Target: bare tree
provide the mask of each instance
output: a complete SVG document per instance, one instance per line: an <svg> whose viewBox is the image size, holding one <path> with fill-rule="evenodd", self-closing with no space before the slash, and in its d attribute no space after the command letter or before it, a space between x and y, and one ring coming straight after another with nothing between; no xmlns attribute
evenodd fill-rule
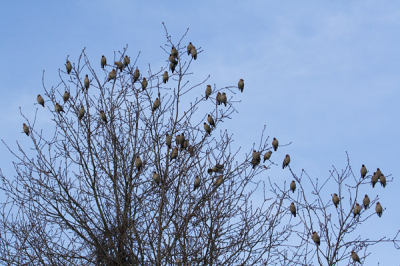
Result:
<svg viewBox="0 0 400 266"><path fill-rule="evenodd" d="M2 204L0 223L0 260L8 265L288 265L311 265L317 256L320 265L325 258L329 266L350 258L350 249L366 251L367 245L396 240L383 238L375 241L347 238L358 224L366 222L369 218L351 218L352 211L341 201L333 219L331 202L326 202L320 195L323 188L304 172L298 177L292 172L298 187L296 195L275 184L257 181L256 176L277 165L268 160L261 162L260 155L272 150L271 139L262 133L259 145L246 151L232 150L233 136L223 129L223 121L233 118L235 112L233 96L239 91L238 86L214 87L209 97L205 91L210 77L192 86L188 82L191 75L190 66L201 59L202 47L183 44L187 31L178 42L174 43L166 28L165 63L159 70L138 68L139 53L134 61L127 56L127 47L101 68L100 58L90 61L84 49L76 62L59 71L60 84L47 89L43 80L45 108L39 107L32 122L21 112L29 129L28 134L33 147L27 148L18 144L18 152L8 148L15 157L16 177L8 178L1 174L3 190L8 200ZM350 207L354 206L359 187L367 182L355 177L349 166L342 174L334 170L331 177L338 183L338 194L341 198L346 180L353 176L356 183L346 188L350 194ZM56 129L48 137L50 129L36 129L35 124L40 112L50 112ZM317 230L328 245L327 249L315 248L310 233ZM299 218L293 226L289 221L290 215L288 201L296 203ZM302 185L304 178L312 184L312 200ZM279 149L284 149L288 144L281 145Z"/></svg>

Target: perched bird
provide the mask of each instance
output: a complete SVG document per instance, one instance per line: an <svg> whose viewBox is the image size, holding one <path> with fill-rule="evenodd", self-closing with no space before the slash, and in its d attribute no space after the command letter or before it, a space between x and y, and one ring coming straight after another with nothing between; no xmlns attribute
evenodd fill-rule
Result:
<svg viewBox="0 0 400 266"><path fill-rule="evenodd" d="M59 113L62 112L66 113L64 112L66 111L64 111L62 106L57 103L56 103L55 107L55 111Z"/></svg>
<svg viewBox="0 0 400 266"><path fill-rule="evenodd" d="M135 82L139 79L140 75L140 72L138 68L136 68L136 69L133 76L134 78L134 82Z"/></svg>
<svg viewBox="0 0 400 266"><path fill-rule="evenodd" d="M126 54L123 61L123 64L125 67L129 65L130 63L130 59Z"/></svg>
<svg viewBox="0 0 400 266"><path fill-rule="evenodd" d="M359 256L353 251L351 251L351 257L354 262L358 262L361 263L360 260Z"/></svg>
<svg viewBox="0 0 400 266"><path fill-rule="evenodd" d="M141 83L142 87L143 92L146 88L148 84L148 83L145 77L144 77Z"/></svg>
<svg viewBox="0 0 400 266"><path fill-rule="evenodd" d="M283 169L289 165L290 161L290 155L289 157L288 153L284 159L282 166L282 170Z"/></svg>
<svg viewBox="0 0 400 266"><path fill-rule="evenodd" d="M83 105L82 105L79 111L78 120L81 120L83 117L85 113L85 110Z"/></svg>
<svg viewBox="0 0 400 266"><path fill-rule="evenodd" d="M362 166L360 170L360 171L362 178L366 178L365 177L367 173L367 170L364 164L362 164Z"/></svg>
<svg viewBox="0 0 400 266"><path fill-rule="evenodd" d="M180 145L180 134L178 134L175 139L176 145Z"/></svg>
<svg viewBox="0 0 400 266"><path fill-rule="evenodd" d="M26 135L29 136L30 132L29 128L24 122L23 125L23 130Z"/></svg>
<svg viewBox="0 0 400 266"><path fill-rule="evenodd" d="M66 90L63 96L64 103L67 102L70 97L70 93L67 91Z"/></svg>
<svg viewBox="0 0 400 266"><path fill-rule="evenodd" d="M211 129L209 125L205 122L204 123L204 129L210 136L211 132Z"/></svg>
<svg viewBox="0 0 400 266"><path fill-rule="evenodd" d="M167 132L166 135L166 144L169 149L171 148L171 144L172 138Z"/></svg>
<svg viewBox="0 0 400 266"><path fill-rule="evenodd" d="M170 63L170 66L169 66L172 73L174 73L176 65L174 63Z"/></svg>
<svg viewBox="0 0 400 266"><path fill-rule="evenodd" d="M337 194L335 192L332 198L332 201L336 208L337 208L338 204L339 204L340 200Z"/></svg>
<svg viewBox="0 0 400 266"><path fill-rule="evenodd" d="M238 87L241 92L243 92L244 86L244 80L242 79L240 79L238 83Z"/></svg>
<svg viewBox="0 0 400 266"><path fill-rule="evenodd" d="M370 203L370 199L369 199L368 195L365 195L364 199L363 200L363 204L365 209L367 209L368 208Z"/></svg>
<svg viewBox="0 0 400 266"><path fill-rule="evenodd" d="M208 99L212 92L211 86L209 85L208 84L205 91L206 101Z"/></svg>
<svg viewBox="0 0 400 266"><path fill-rule="evenodd" d="M200 185L201 180L200 179L198 176L196 176L194 182L194 190L196 190Z"/></svg>
<svg viewBox="0 0 400 266"><path fill-rule="evenodd" d="M378 201L376 204L376 209L375 207L377 215L380 217L382 216L382 212L383 210L381 205Z"/></svg>
<svg viewBox="0 0 400 266"><path fill-rule="evenodd" d="M220 100L222 104L223 102L226 108L227 101L227 98L225 93L224 91L221 95Z"/></svg>
<svg viewBox="0 0 400 266"><path fill-rule="evenodd" d="M37 98L37 102L44 107L44 100L40 94L38 94Z"/></svg>
<svg viewBox="0 0 400 266"><path fill-rule="evenodd" d="M266 160L269 160L272 154L272 151L269 151L265 153L264 156L264 164Z"/></svg>
<svg viewBox="0 0 400 266"><path fill-rule="evenodd" d="M103 54L101 60L101 66L104 70L105 65L106 67L107 62L106 58Z"/></svg>
<svg viewBox="0 0 400 266"><path fill-rule="evenodd" d="M209 114L207 118L207 120L210 125L210 126L215 127L215 123L213 119L210 114Z"/></svg>
<svg viewBox="0 0 400 266"><path fill-rule="evenodd" d="M70 61L67 60L66 65L66 69L68 74L70 74L72 70L72 66L70 62Z"/></svg>
<svg viewBox="0 0 400 266"><path fill-rule="evenodd" d="M197 51L195 47L193 46L192 45L191 52L192 57L195 61L197 58Z"/></svg>
<svg viewBox="0 0 400 266"><path fill-rule="evenodd" d="M218 187L222 184L224 180L223 179L223 175L221 175L215 180L214 184L217 188Z"/></svg>
<svg viewBox="0 0 400 266"><path fill-rule="evenodd" d="M378 176L379 178L381 174L382 174L380 169L378 167L376 173Z"/></svg>
<svg viewBox="0 0 400 266"><path fill-rule="evenodd" d="M154 181L158 184L159 183L161 179L159 174L154 171L153 173L153 177L152 177Z"/></svg>
<svg viewBox="0 0 400 266"><path fill-rule="evenodd" d="M188 148L188 152L191 158L192 157L195 155L195 147L191 145L189 145Z"/></svg>
<svg viewBox="0 0 400 266"><path fill-rule="evenodd" d="M176 65L179 63L175 60L175 58L173 54L170 54L169 59L170 63L172 63Z"/></svg>
<svg viewBox="0 0 400 266"><path fill-rule="evenodd" d="M191 54L191 50L193 47L192 43L190 41L189 44L187 47L187 54L190 55Z"/></svg>
<svg viewBox="0 0 400 266"><path fill-rule="evenodd" d="M108 122L105 114L103 110L101 110L99 115L100 115L101 120L103 120L106 124Z"/></svg>
<svg viewBox="0 0 400 266"><path fill-rule="evenodd" d="M314 231L312 235L312 238L315 243L319 246L320 244L320 238L316 232Z"/></svg>
<svg viewBox="0 0 400 266"><path fill-rule="evenodd" d="M253 150L252 155L252 159L253 159L259 163L261 161L260 154L260 153L255 150Z"/></svg>
<svg viewBox="0 0 400 266"><path fill-rule="evenodd" d="M176 159L178 155L178 147L175 147L170 156L171 157L171 161L174 159Z"/></svg>
<svg viewBox="0 0 400 266"><path fill-rule="evenodd" d="M163 83L167 83L169 79L169 76L167 71L165 71L163 75Z"/></svg>
<svg viewBox="0 0 400 266"><path fill-rule="evenodd" d="M376 183L377 183L380 176L379 177L375 171L371 179L371 182L374 189Z"/></svg>
<svg viewBox="0 0 400 266"><path fill-rule="evenodd" d="M296 208L293 202L292 202L290 206L290 211L295 218L296 216Z"/></svg>
<svg viewBox="0 0 400 266"><path fill-rule="evenodd" d="M177 50L173 45L171 49L171 53L176 59L178 56L178 51Z"/></svg>
<svg viewBox="0 0 400 266"><path fill-rule="evenodd" d="M382 174L381 173L379 180L382 186L385 188L386 184L386 179L384 175Z"/></svg>
<svg viewBox="0 0 400 266"><path fill-rule="evenodd" d="M356 206L355 206L353 211L354 215L354 219L356 216L356 215L360 215L361 210L361 206L357 203L356 202Z"/></svg>
<svg viewBox="0 0 400 266"><path fill-rule="evenodd" d="M106 81L115 80L116 78L116 72L114 68L109 74L108 76L108 80Z"/></svg>
<svg viewBox="0 0 400 266"><path fill-rule="evenodd" d="M223 173L224 165L222 164L223 165L219 164L216 164L215 166L210 169L210 168L206 171L210 174L214 173L213 172L222 174Z"/></svg>
<svg viewBox="0 0 400 266"><path fill-rule="evenodd" d="M152 112L153 112L160 107L160 102L159 98L156 98L156 99L153 104L152 108Z"/></svg>
<svg viewBox="0 0 400 266"><path fill-rule="evenodd" d="M180 136L179 134L178 145L183 145L185 140L184 132L183 134L182 132Z"/></svg>
<svg viewBox="0 0 400 266"><path fill-rule="evenodd" d="M140 156L137 156L136 160L135 161L135 165L139 173L141 171L142 167L142 159L141 161Z"/></svg>
<svg viewBox="0 0 400 266"><path fill-rule="evenodd" d="M119 72L122 72L124 65L122 62L116 61L115 60L114 65L116 65L116 69L119 70L121 71Z"/></svg>
<svg viewBox="0 0 400 266"><path fill-rule="evenodd" d="M272 143L273 149L274 147L274 151L278 151L277 150L279 144L278 140L274 137Z"/></svg>
<svg viewBox="0 0 400 266"><path fill-rule="evenodd" d="M296 189L296 183L293 179L292 182L290 184L290 190L294 193Z"/></svg>
<svg viewBox="0 0 400 266"><path fill-rule="evenodd" d="M221 103L221 94L222 93L218 92L216 97L216 101L219 106Z"/></svg>
<svg viewBox="0 0 400 266"><path fill-rule="evenodd" d="M186 150L188 148L189 144L189 140L187 138L182 145L181 143L181 150Z"/></svg>
<svg viewBox="0 0 400 266"><path fill-rule="evenodd" d="M87 90L88 89L90 85L90 81L89 80L88 75L86 75L84 81L84 86Z"/></svg>

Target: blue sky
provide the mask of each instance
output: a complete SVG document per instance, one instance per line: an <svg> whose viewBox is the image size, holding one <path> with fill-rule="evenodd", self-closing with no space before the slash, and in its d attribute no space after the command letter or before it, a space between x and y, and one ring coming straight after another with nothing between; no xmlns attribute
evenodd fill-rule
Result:
<svg viewBox="0 0 400 266"><path fill-rule="evenodd" d="M184 43L190 41L204 50L193 65L192 71L196 74L190 83L194 84L210 74L210 83L220 87L236 85L240 77L245 80L244 93L234 95L235 100L242 100L236 107L239 113L223 125L236 137L235 145L248 152L254 143L258 144L263 126L266 125L266 134L279 139L281 144L293 142L280 153L273 154L272 160L280 164L287 152L292 158L291 167L298 174L305 168L311 177L327 178L333 164L340 170L346 165L346 150L356 174L363 163L371 171L379 167L385 175L392 174L395 180L384 189L369 189L364 193L379 194L382 205L387 208L381 219L374 218L369 221L369 228L380 230L377 234L391 236L399 229L396 213L398 209L393 199L399 185L396 179L396 167L398 163L400 108L398 104L400 97L400 1L270 1L204 1L190 4L186 1L7 1L0 10L0 71L2 77L1 118L4 126L0 134L0 138L15 148L15 142L28 143L22 132L23 119L18 112L20 106L28 118L34 118L36 95L43 92L41 75L45 69L47 87L58 84L58 69L63 68L67 54L75 62L83 47L96 64L102 54L112 59L113 52L120 50L128 44L128 53L133 59L140 50L139 66L147 68L149 63L158 67L164 65L165 55L159 46L165 44L165 33L161 22L165 23L174 41L178 41L186 29L190 29ZM371 248L367 265L393 265L395 251L392 245ZM0 166L4 174L13 175L12 159L6 148L2 145ZM259 177L269 177L277 183L291 180L289 173L276 167Z"/></svg>

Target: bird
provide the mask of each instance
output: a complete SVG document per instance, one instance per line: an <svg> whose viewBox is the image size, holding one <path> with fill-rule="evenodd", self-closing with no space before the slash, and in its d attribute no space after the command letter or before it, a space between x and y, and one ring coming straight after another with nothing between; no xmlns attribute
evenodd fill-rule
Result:
<svg viewBox="0 0 400 266"><path fill-rule="evenodd" d="M175 139L176 145L179 145L180 143L180 134L178 134Z"/></svg>
<svg viewBox="0 0 400 266"><path fill-rule="evenodd" d="M293 179L292 182L290 184L290 190L294 193L296 189L296 183Z"/></svg>
<svg viewBox="0 0 400 266"><path fill-rule="evenodd" d="M178 56L178 51L177 50L173 45L171 49L171 53L176 59Z"/></svg>
<svg viewBox="0 0 400 266"><path fill-rule="evenodd" d="M293 202L292 202L290 206L290 211L295 218L296 216L296 208Z"/></svg>
<svg viewBox="0 0 400 266"><path fill-rule="evenodd" d="M142 87L143 92L146 88L148 84L148 83L145 77L144 77L141 83Z"/></svg>
<svg viewBox="0 0 400 266"><path fill-rule="evenodd" d="M376 183L377 183L380 176L379 177L375 171L371 179L372 187L374 188Z"/></svg>
<svg viewBox="0 0 400 266"><path fill-rule="evenodd" d="M226 108L227 101L227 98L225 93L224 91L221 95L220 100L222 104L223 102Z"/></svg>
<svg viewBox="0 0 400 266"><path fill-rule="evenodd" d="M312 238L315 243L319 246L320 246L320 238L316 232L314 231L312 235Z"/></svg>
<svg viewBox="0 0 400 266"><path fill-rule="evenodd" d="M277 139L274 137L272 143L272 144L274 151L277 151L279 143Z"/></svg>
<svg viewBox="0 0 400 266"><path fill-rule="evenodd" d="M70 97L70 93L67 91L66 90L63 96L64 103L67 102Z"/></svg>
<svg viewBox="0 0 400 266"><path fill-rule="evenodd" d="M206 101L208 99L212 92L211 86L209 85L207 85L205 92Z"/></svg>
<svg viewBox="0 0 400 266"><path fill-rule="evenodd" d="M223 165L219 164L217 164L213 167L208 169L207 172L210 174L214 173L212 172L219 173L223 173L224 165L222 164Z"/></svg>
<svg viewBox="0 0 400 266"><path fill-rule="evenodd" d="M188 148L189 144L189 140L187 138L182 145L181 143L181 150L186 150Z"/></svg>
<svg viewBox="0 0 400 266"><path fill-rule="evenodd" d="M215 180L214 184L217 188L218 187L222 184L224 180L223 179L223 175L221 175Z"/></svg>
<svg viewBox="0 0 400 266"><path fill-rule="evenodd" d="M193 46L191 49L190 53L191 53L193 59L196 60L197 58L197 51L195 47Z"/></svg>
<svg viewBox="0 0 400 266"><path fill-rule="evenodd" d="M116 61L115 60L114 65L116 65L116 69L119 70L121 71L119 72L122 72L124 65L122 62Z"/></svg>
<svg viewBox="0 0 400 266"><path fill-rule="evenodd" d="M210 135L211 133L211 129L209 125L205 122L204 123L204 129L206 132L207 133Z"/></svg>
<svg viewBox="0 0 400 266"><path fill-rule="evenodd" d="M368 208L370 203L370 199L369 199L368 195L365 195L364 199L363 200L363 204L365 209L367 209Z"/></svg>
<svg viewBox="0 0 400 266"><path fill-rule="evenodd" d="M381 217L382 215L382 210L383 212L381 204L378 202L376 204L376 208L375 209L378 216Z"/></svg>
<svg viewBox="0 0 400 266"><path fill-rule="evenodd" d="M288 153L284 159L282 166L282 170L283 169L289 165L290 161L290 155L289 157Z"/></svg>
<svg viewBox="0 0 400 266"><path fill-rule="evenodd" d="M136 160L135 161L135 165L139 173L141 171L142 167L142 159L141 161L140 156L137 156Z"/></svg>
<svg viewBox="0 0 400 266"><path fill-rule="evenodd" d="M360 260L359 256L353 251L351 251L351 257L354 262L358 262L361 263Z"/></svg>
<svg viewBox="0 0 400 266"><path fill-rule="evenodd" d="M272 154L272 151L269 151L265 153L264 156L264 164L266 160L269 160Z"/></svg>
<svg viewBox="0 0 400 266"><path fill-rule="evenodd" d="M62 112L66 113L64 112L66 111L64 111L62 106L57 103L56 103L55 107L55 111L59 113Z"/></svg>
<svg viewBox="0 0 400 266"><path fill-rule="evenodd" d="M200 185L201 180L200 179L198 176L196 176L194 182L194 190L196 190Z"/></svg>
<svg viewBox="0 0 400 266"><path fill-rule="evenodd" d="M105 114L103 110L101 110L99 115L100 115L101 120L103 120L106 124L108 122Z"/></svg>
<svg viewBox="0 0 400 266"><path fill-rule="evenodd" d="M106 67L107 62L106 57L103 55L102 54L101 61L101 66L104 70L105 65Z"/></svg>
<svg viewBox="0 0 400 266"><path fill-rule="evenodd" d="M152 108L152 112L153 112L160 107L160 102L159 98L156 98L156 99L153 104Z"/></svg>
<svg viewBox="0 0 400 266"><path fill-rule="evenodd" d="M135 82L139 79L140 75L140 72L138 68L136 68L136 69L133 76L134 78L134 82Z"/></svg>
<svg viewBox="0 0 400 266"><path fill-rule="evenodd" d="M178 147L175 147L170 156L171 157L171 161L174 159L176 159L178 155Z"/></svg>
<svg viewBox="0 0 400 266"><path fill-rule="evenodd" d="M24 122L23 125L23 130L26 135L29 136L30 132L29 128Z"/></svg>
<svg viewBox="0 0 400 266"><path fill-rule="evenodd" d="M362 178L366 178L365 177L367 173L367 170L364 164L362 164L362 166L360 170L361 176Z"/></svg>
<svg viewBox="0 0 400 266"><path fill-rule="evenodd" d="M130 63L130 59L126 54L123 61L123 65L126 66L128 66Z"/></svg>
<svg viewBox="0 0 400 266"><path fill-rule="evenodd" d="M381 173L379 180L382 186L385 188L386 184L386 179L384 175L382 174Z"/></svg>
<svg viewBox="0 0 400 266"><path fill-rule="evenodd" d="M380 177L381 173L382 175L380 168L377 168L376 174L377 172L378 177Z"/></svg>
<svg viewBox="0 0 400 266"><path fill-rule="evenodd" d="M158 184L159 183L161 179L159 174L155 171L153 173L153 177L152 177L154 181Z"/></svg>
<svg viewBox="0 0 400 266"><path fill-rule="evenodd" d="M185 138L184 133L181 133L181 135L179 135L178 141L178 145L182 145L181 146L184 144Z"/></svg>
<svg viewBox="0 0 400 266"><path fill-rule="evenodd" d="M207 122L211 125L209 126L215 127L215 123L213 119L210 114L209 114L207 118Z"/></svg>
<svg viewBox="0 0 400 266"><path fill-rule="evenodd" d="M70 61L67 60L66 65L66 69L68 74L70 74L72 70L72 66L70 62Z"/></svg>
<svg viewBox="0 0 400 266"><path fill-rule="evenodd" d="M356 206L355 206L353 211L354 215L354 219L356 216L356 215L360 215L361 210L361 206L357 203L356 202Z"/></svg>
<svg viewBox="0 0 400 266"><path fill-rule="evenodd" d="M38 94L37 98L37 102L44 107L45 107L44 104L44 100L40 94Z"/></svg>
<svg viewBox="0 0 400 266"><path fill-rule="evenodd" d="M216 101L219 106L221 103L221 94L222 93L218 92L216 97Z"/></svg>
<svg viewBox="0 0 400 266"><path fill-rule="evenodd" d="M244 80L242 79L240 79L238 83L238 87L241 92L243 92L244 86Z"/></svg>
<svg viewBox="0 0 400 266"><path fill-rule="evenodd" d="M163 75L163 83L167 83L169 79L169 76L167 71L165 71Z"/></svg>
<svg viewBox="0 0 400 266"><path fill-rule="evenodd" d="M115 80L116 78L116 72L114 68L109 74L108 76L108 80L106 81Z"/></svg>
<svg viewBox="0 0 400 266"><path fill-rule="evenodd" d="M179 63L175 60L175 56L172 54L170 54L169 59L170 62L176 65Z"/></svg>
<svg viewBox="0 0 400 266"><path fill-rule="evenodd" d="M171 148L171 144L172 138L167 132L166 135L166 144L168 148Z"/></svg>
<svg viewBox="0 0 400 266"><path fill-rule="evenodd" d="M187 54L190 55L191 54L191 50L193 47L192 43L190 41L187 47Z"/></svg>
<svg viewBox="0 0 400 266"><path fill-rule="evenodd" d="M260 153L254 150L253 149L251 164L253 165L253 169L259 164L261 160L260 157Z"/></svg>
<svg viewBox="0 0 400 266"><path fill-rule="evenodd" d="M170 66L169 67L172 73L174 73L176 65L174 63L170 63Z"/></svg>
<svg viewBox="0 0 400 266"><path fill-rule="evenodd" d="M88 89L90 85L90 81L89 80L88 75L86 75L84 81L84 86L87 90Z"/></svg>
<svg viewBox="0 0 400 266"><path fill-rule="evenodd" d="M79 111L78 120L81 120L83 117L85 113L85 110L83 105L82 105Z"/></svg>
<svg viewBox="0 0 400 266"><path fill-rule="evenodd" d="M337 208L340 201L340 200L337 194L335 192L332 198L332 201L336 208Z"/></svg>

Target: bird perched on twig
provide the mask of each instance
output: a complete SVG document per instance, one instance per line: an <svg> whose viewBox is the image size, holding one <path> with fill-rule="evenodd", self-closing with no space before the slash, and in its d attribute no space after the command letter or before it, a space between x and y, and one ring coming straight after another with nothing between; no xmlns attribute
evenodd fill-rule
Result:
<svg viewBox="0 0 400 266"><path fill-rule="evenodd" d="M272 151L269 151L265 153L264 156L264 164L266 160L269 160L272 154Z"/></svg>
<svg viewBox="0 0 400 266"><path fill-rule="evenodd" d="M198 176L196 176L194 182L194 190L195 190L199 187L200 187L201 180L200 179Z"/></svg>
<svg viewBox="0 0 400 266"><path fill-rule="evenodd" d="M210 135L211 133L211 129L209 125L205 122L204 123L204 129L206 132L207 133Z"/></svg>
<svg viewBox="0 0 400 266"><path fill-rule="evenodd" d="M223 173L224 165L225 164L220 165L222 164L217 164L213 167L208 169L207 172L210 174L214 173L212 172L219 173Z"/></svg>
<svg viewBox="0 0 400 266"><path fill-rule="evenodd" d="M141 173L142 165L142 159L141 161L140 156L137 156L136 160L135 161L135 165L139 173L140 171Z"/></svg>
<svg viewBox="0 0 400 266"><path fill-rule="evenodd" d="M114 80L116 79L116 73L115 69L111 69L113 70L109 73L107 81Z"/></svg>
<svg viewBox="0 0 400 266"><path fill-rule="evenodd" d="M166 135L166 144L168 148L171 148L171 144L172 138L167 132Z"/></svg>
<svg viewBox="0 0 400 266"><path fill-rule="evenodd" d="M191 50L193 47L192 43L190 41L187 47L187 54L190 55L191 54Z"/></svg>
<svg viewBox="0 0 400 266"><path fill-rule="evenodd" d="M174 63L170 63L169 67L172 73L174 73L176 65Z"/></svg>
<svg viewBox="0 0 400 266"><path fill-rule="evenodd" d="M293 202L292 202L290 206L290 210L293 216L296 217L296 208Z"/></svg>
<svg viewBox="0 0 400 266"><path fill-rule="evenodd" d="M175 60L175 56L171 54L170 53L169 59L170 63L172 63L176 65L179 63Z"/></svg>
<svg viewBox="0 0 400 266"><path fill-rule="evenodd" d="M212 92L211 86L209 85L207 85L205 92L206 101L208 99Z"/></svg>
<svg viewBox="0 0 400 266"><path fill-rule="evenodd" d="M292 182L290 184L290 190L294 193L296 189L296 183L293 179Z"/></svg>
<svg viewBox="0 0 400 266"><path fill-rule="evenodd" d="M221 103L221 94L222 93L218 92L216 98L217 105L220 105Z"/></svg>
<svg viewBox="0 0 400 266"><path fill-rule="evenodd" d="M272 143L272 144L274 151L278 151L277 150L279 144L278 140L274 137Z"/></svg>
<svg viewBox="0 0 400 266"><path fill-rule="evenodd" d="M65 91L64 95L63 93L63 97L64 103L68 101L70 97L70 93L68 91Z"/></svg>
<svg viewBox="0 0 400 266"><path fill-rule="evenodd" d="M252 155L252 159L251 164L253 165L253 169L259 164L261 160L260 155L260 153L255 150L253 150Z"/></svg>
<svg viewBox="0 0 400 266"><path fill-rule="evenodd" d="M84 80L84 86L88 91L89 85L90 87L90 83L87 73Z"/></svg>
<svg viewBox="0 0 400 266"><path fill-rule="evenodd" d="M351 251L351 255L352 259L354 262L358 262L361 263L360 260L359 256L353 251Z"/></svg>
<svg viewBox="0 0 400 266"><path fill-rule="evenodd" d="M172 46L171 50L171 54L175 57L173 58L178 58L178 53L177 49L173 46Z"/></svg>
<svg viewBox="0 0 400 266"><path fill-rule="evenodd" d="M67 60L66 65L66 69L68 74L70 74L72 70L72 66L70 62L70 61Z"/></svg>
<svg viewBox="0 0 400 266"><path fill-rule="evenodd" d="M244 80L242 79L240 79L238 83L238 87L241 92L243 92L244 86Z"/></svg>
<svg viewBox="0 0 400 266"><path fill-rule="evenodd" d="M29 128L24 122L23 125L23 130L26 135L29 136L30 132Z"/></svg>
<svg viewBox="0 0 400 266"><path fill-rule="evenodd" d="M119 70L120 70L121 73L124 67L124 64L122 62L116 61L115 60L114 65L116 65L116 69Z"/></svg>
<svg viewBox="0 0 400 266"><path fill-rule="evenodd" d="M178 155L178 147L175 147L170 156L171 157L171 161L174 159L176 159Z"/></svg>
<svg viewBox="0 0 400 266"><path fill-rule="evenodd" d="M320 238L316 232L314 231L312 235L312 238L315 243L319 246L320 246Z"/></svg>
<svg viewBox="0 0 400 266"><path fill-rule="evenodd" d="M148 83L145 77L144 77L141 83L142 87L143 92L146 88L148 84Z"/></svg>
<svg viewBox="0 0 400 266"><path fill-rule="evenodd" d="M380 203L378 201L376 204L376 209L375 207L377 215L380 217L382 216L382 213L383 209Z"/></svg>
<svg viewBox="0 0 400 266"><path fill-rule="evenodd" d="M283 161L282 168L283 169L289 165L290 161L290 156L287 154Z"/></svg>
<svg viewBox="0 0 400 266"><path fill-rule="evenodd" d="M340 200L337 194L335 192L332 198L332 201L336 208L337 208L340 201Z"/></svg>
<svg viewBox="0 0 400 266"><path fill-rule="evenodd" d="M224 180L223 179L223 175L221 175L215 180L214 184L217 188L218 187L222 184Z"/></svg>
<svg viewBox="0 0 400 266"><path fill-rule="evenodd" d="M354 215L354 219L358 214L360 217L361 207L358 203L357 203L356 202L356 206L355 206L353 211Z"/></svg>
<svg viewBox="0 0 400 266"><path fill-rule="evenodd" d="M140 76L140 72L138 68L136 68L136 69L133 76L134 80L135 83L139 78Z"/></svg>
<svg viewBox="0 0 400 266"><path fill-rule="evenodd" d="M159 98L156 98L156 99L153 104L152 108L152 112L153 112L160 107L160 102Z"/></svg>
<svg viewBox="0 0 400 266"><path fill-rule="evenodd" d="M368 208L370 203L370 199L369 199L368 195L365 195L364 199L363 200L363 204L365 209L367 209Z"/></svg>
<svg viewBox="0 0 400 266"><path fill-rule="evenodd" d="M385 188L386 184L386 179L384 175L382 173L379 178L379 180L382 186Z"/></svg>
<svg viewBox="0 0 400 266"><path fill-rule="evenodd" d="M81 120L83 117L85 113L85 110L83 105L82 105L79 111L78 120Z"/></svg>
<svg viewBox="0 0 400 266"><path fill-rule="evenodd" d="M195 47L194 46L191 48L191 52L190 50L193 59L196 60L197 58L197 51Z"/></svg>
<svg viewBox="0 0 400 266"><path fill-rule="evenodd" d="M158 185L161 179L159 174L155 171L153 173L153 177L152 177L154 181L155 181Z"/></svg>
<svg viewBox="0 0 400 266"><path fill-rule="evenodd" d="M100 115L101 120L105 122L107 125L107 121L108 122L105 114L103 110L101 110L99 115Z"/></svg>
<svg viewBox="0 0 400 266"><path fill-rule="evenodd" d="M222 103L224 103L225 108L227 104L227 97L225 93L226 92L223 92L220 97L221 104Z"/></svg>
<svg viewBox="0 0 400 266"><path fill-rule="evenodd" d="M207 120L210 125L210 126L215 127L215 123L213 119L210 114L209 114L207 118Z"/></svg>
<svg viewBox="0 0 400 266"><path fill-rule="evenodd" d="M37 102L44 107L45 107L44 104L44 100L40 94L38 94L37 98Z"/></svg>
<svg viewBox="0 0 400 266"><path fill-rule="evenodd" d="M107 62L106 58L103 54L101 60L101 66L104 70L105 65L106 67Z"/></svg>
<svg viewBox="0 0 400 266"><path fill-rule="evenodd" d="M374 188L376 183L377 183L380 176L375 172L374 173L371 179L372 187Z"/></svg>
<svg viewBox="0 0 400 266"><path fill-rule="evenodd" d="M163 75L163 83L167 83L169 79L169 76L167 71L165 71Z"/></svg>
<svg viewBox="0 0 400 266"><path fill-rule="evenodd" d="M362 166L360 170L361 176L362 178L366 178L365 177L367 173L367 170L364 164L362 164Z"/></svg>
<svg viewBox="0 0 400 266"><path fill-rule="evenodd" d="M130 63L130 59L126 54L123 61L123 64L125 67L129 65Z"/></svg>
<svg viewBox="0 0 400 266"><path fill-rule="evenodd" d="M55 105L55 111L59 113L62 112L66 113L64 112L66 111L64 111L62 106L57 103Z"/></svg>

